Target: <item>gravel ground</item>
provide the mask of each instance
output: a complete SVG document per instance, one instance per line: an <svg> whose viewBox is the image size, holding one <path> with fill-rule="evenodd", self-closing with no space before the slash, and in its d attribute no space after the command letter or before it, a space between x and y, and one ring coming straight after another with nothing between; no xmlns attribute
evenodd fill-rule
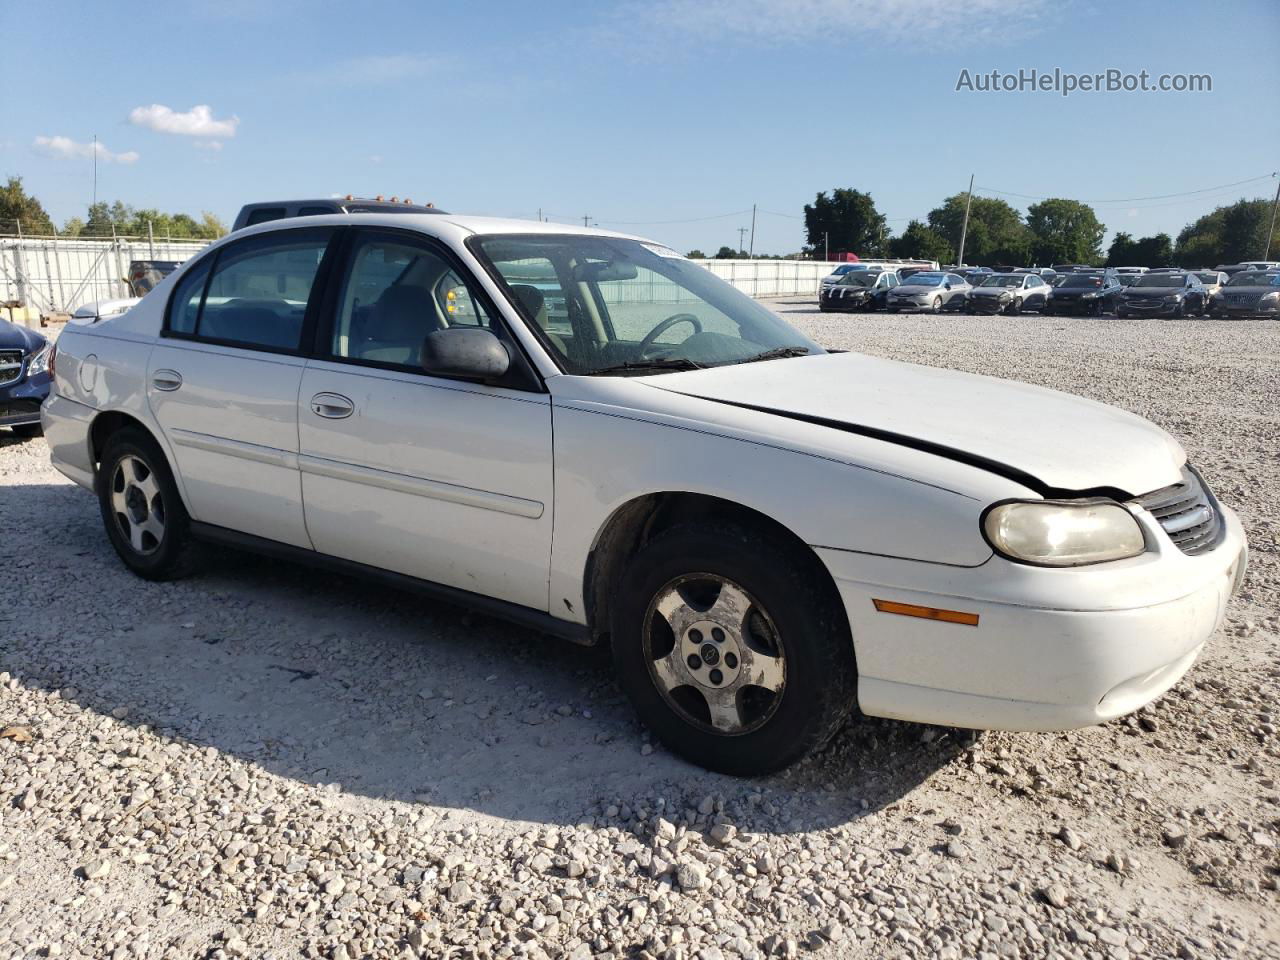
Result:
<svg viewBox="0 0 1280 960"><path fill-rule="evenodd" d="M1068 734L980 736L885 721L853 721L822 755L779 777L747 782L704 773L650 744L611 680L606 657L436 603L324 574L226 552L198 579L158 586L131 577L110 552L91 498L49 468L45 443L0 439L0 550L6 578L0 633L0 960L23 957L644 957L712 960L735 957L1275 957L1280 954L1280 807L1275 720L1280 657L1280 323L821 315L807 303L774 301L774 307L829 346L1022 379L1088 395L1146 416L1178 435L1224 501L1239 509L1253 542L1253 566L1223 630L1184 682L1139 716Z"/></svg>

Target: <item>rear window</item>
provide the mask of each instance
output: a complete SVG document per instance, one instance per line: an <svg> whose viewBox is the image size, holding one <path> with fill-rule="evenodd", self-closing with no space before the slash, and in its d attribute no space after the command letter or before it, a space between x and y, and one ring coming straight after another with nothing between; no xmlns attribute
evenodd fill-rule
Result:
<svg viewBox="0 0 1280 960"><path fill-rule="evenodd" d="M302 217L307 216L326 215L339 212L337 209L325 206L311 205L298 208L297 216Z"/></svg>
<svg viewBox="0 0 1280 960"><path fill-rule="evenodd" d="M250 212L246 221L246 226L250 226L275 220L284 218L287 210L283 207L265 207L255 209Z"/></svg>

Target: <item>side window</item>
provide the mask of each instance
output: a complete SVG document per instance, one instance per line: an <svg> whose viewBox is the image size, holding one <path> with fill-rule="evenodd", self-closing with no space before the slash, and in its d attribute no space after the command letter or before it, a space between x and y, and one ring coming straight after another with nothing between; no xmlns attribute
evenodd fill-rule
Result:
<svg viewBox="0 0 1280 960"><path fill-rule="evenodd" d="M190 268L178 283L169 301L168 312L167 329L172 332L187 335L195 335L202 300L210 265L217 254L204 257Z"/></svg>
<svg viewBox="0 0 1280 960"><path fill-rule="evenodd" d="M494 264L518 300L522 311L549 335L552 343L561 353L565 352L565 337L572 337L574 332L570 312L569 297L551 260L545 257L522 257L515 259L494 259Z"/></svg>
<svg viewBox="0 0 1280 960"><path fill-rule="evenodd" d="M317 273L332 233L330 229L289 230L252 237L222 249L219 253L200 314L196 333L198 337L252 347L295 350L299 347L304 317Z"/></svg>
<svg viewBox="0 0 1280 960"><path fill-rule="evenodd" d="M420 369L422 344L429 333L457 325L490 327L490 318L448 262L430 247L396 235L365 232L358 237L349 258L329 348L331 357Z"/></svg>
<svg viewBox="0 0 1280 960"><path fill-rule="evenodd" d="M251 211L246 221L246 226L251 226L286 217L286 209L283 207L260 207Z"/></svg>

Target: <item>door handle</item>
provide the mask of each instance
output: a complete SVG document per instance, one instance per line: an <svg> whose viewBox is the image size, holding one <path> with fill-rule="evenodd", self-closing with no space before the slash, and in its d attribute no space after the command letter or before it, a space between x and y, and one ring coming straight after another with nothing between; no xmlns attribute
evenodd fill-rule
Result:
<svg viewBox="0 0 1280 960"><path fill-rule="evenodd" d="M160 369L153 373L152 383L155 388L162 391L169 392L178 390L183 385L183 378L179 372L169 369Z"/></svg>
<svg viewBox="0 0 1280 960"><path fill-rule="evenodd" d="M353 402L347 397L335 393L321 392L312 397L310 406L313 413L318 416L330 419L341 419L351 416L355 409Z"/></svg>

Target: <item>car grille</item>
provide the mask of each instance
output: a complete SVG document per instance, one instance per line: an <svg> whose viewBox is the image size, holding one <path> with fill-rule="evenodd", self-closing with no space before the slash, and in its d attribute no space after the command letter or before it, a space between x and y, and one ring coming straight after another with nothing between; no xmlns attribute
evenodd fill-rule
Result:
<svg viewBox="0 0 1280 960"><path fill-rule="evenodd" d="M1136 498L1135 502L1153 515L1174 543L1183 553L1194 556L1207 552L1217 546L1223 531L1222 517L1212 496L1195 470L1188 465L1183 469L1181 482Z"/></svg>
<svg viewBox="0 0 1280 960"><path fill-rule="evenodd" d="M0 386L7 385L15 382L21 378L23 369L23 354L21 350L0 350Z"/></svg>
<svg viewBox="0 0 1280 960"><path fill-rule="evenodd" d="M1253 307L1259 302L1260 298L1258 294L1252 294L1230 293L1225 298L1229 305L1239 307Z"/></svg>

